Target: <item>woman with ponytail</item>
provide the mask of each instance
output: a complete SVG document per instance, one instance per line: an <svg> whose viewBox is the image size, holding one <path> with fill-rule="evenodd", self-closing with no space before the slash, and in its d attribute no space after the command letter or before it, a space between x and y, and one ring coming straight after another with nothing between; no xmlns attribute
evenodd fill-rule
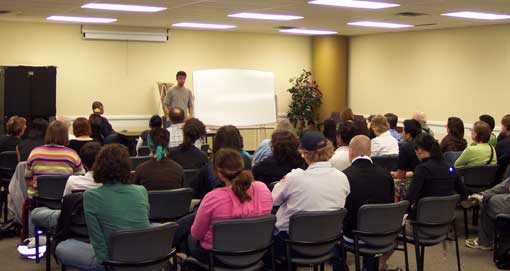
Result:
<svg viewBox="0 0 510 271"><path fill-rule="evenodd" d="M451 166L447 162L443 160L438 142L430 135L423 133L416 137L414 144L416 155L421 162L415 169L413 178L406 196L406 198L415 208L419 199L426 197L437 197L453 195L458 193L463 197L467 196L465 188L459 177ZM412 211L411 217L414 215Z"/></svg>
<svg viewBox="0 0 510 271"><path fill-rule="evenodd" d="M152 156L150 160L139 165L135 170L134 179L134 183L144 186L147 190L167 190L181 188L184 180L184 171L182 167L174 161L167 157L167 148L169 141L169 133L167 130L160 127L156 127L151 130L147 138L147 142Z"/></svg>
<svg viewBox="0 0 510 271"><path fill-rule="evenodd" d="M242 155L238 150L223 148L216 152L213 160L215 173L226 186L216 189L208 193L201 202L191 229L191 235L194 239L190 243L190 252L192 256L203 261L208 261L208 255L206 250L212 248L212 225L215 221L236 218L241 218L262 216L270 214L272 207L272 198L271 193L265 184L254 180L250 171L245 169L245 167Z"/></svg>

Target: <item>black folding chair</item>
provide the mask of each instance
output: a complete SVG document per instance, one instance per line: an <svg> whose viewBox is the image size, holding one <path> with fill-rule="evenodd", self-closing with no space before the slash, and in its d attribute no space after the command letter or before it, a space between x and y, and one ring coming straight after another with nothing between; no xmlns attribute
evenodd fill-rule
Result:
<svg viewBox="0 0 510 271"><path fill-rule="evenodd" d="M374 164L379 166L387 170L388 171L396 171L398 168L398 155L388 155L386 156L377 156L371 157L372 160Z"/></svg>
<svg viewBox="0 0 510 271"><path fill-rule="evenodd" d="M137 157L130 157L131 165L131 170L135 170L137 166L151 159L151 156L141 156Z"/></svg>
<svg viewBox="0 0 510 271"><path fill-rule="evenodd" d="M150 150L148 146L141 146L138 150L138 155L139 157L148 156L150 155Z"/></svg>
<svg viewBox="0 0 510 271"><path fill-rule="evenodd" d="M461 151L456 151L458 152L449 151L451 152L447 152L443 153L443 157L445 161L449 163L450 165L454 165L455 163L455 162L462 153Z"/></svg>
<svg viewBox="0 0 510 271"><path fill-rule="evenodd" d="M190 207L192 199L193 191L191 188L183 188L179 189L169 190L153 191L149 191L148 196L150 207L149 218L151 222L165 222L174 221L186 215L190 212Z"/></svg>
<svg viewBox="0 0 510 271"><path fill-rule="evenodd" d="M501 257L505 257L510 258L510 214L500 214L496 216L495 229L494 252L493 256L493 260L497 263Z"/></svg>
<svg viewBox="0 0 510 271"><path fill-rule="evenodd" d="M269 249L273 260L272 239L272 235L276 219L274 215L260 217L237 219L231 219L220 221L213 223L213 248L209 250L209 263L205 264L192 257L188 257L183 264L184 270L200 270L245 271L260 270L264 265L262 258ZM274 271L274 263L272 269Z"/></svg>
<svg viewBox="0 0 510 271"><path fill-rule="evenodd" d="M6 223L8 219L8 196L9 192L8 188L12 177L15 171L16 167L18 163L17 155L15 151L6 151L0 153L0 215L3 207L3 222Z"/></svg>

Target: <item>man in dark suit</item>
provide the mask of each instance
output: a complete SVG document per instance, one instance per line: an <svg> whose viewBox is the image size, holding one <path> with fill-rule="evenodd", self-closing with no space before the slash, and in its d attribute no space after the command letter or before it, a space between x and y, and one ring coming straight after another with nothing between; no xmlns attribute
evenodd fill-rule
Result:
<svg viewBox="0 0 510 271"><path fill-rule="evenodd" d="M394 200L394 184L393 179L388 171L374 164L370 158L371 150L371 143L369 137L362 135L358 135L353 138L349 145L349 157L352 163L350 167L344 170L350 184L351 192L347 198L345 207L348 211L347 215L344 221L344 234L346 237L346 242L352 241L352 230L357 229L357 218L358 210L362 205L369 204L375 204L392 203ZM376 258L372 257L363 257L364 270L378 270L378 262Z"/></svg>

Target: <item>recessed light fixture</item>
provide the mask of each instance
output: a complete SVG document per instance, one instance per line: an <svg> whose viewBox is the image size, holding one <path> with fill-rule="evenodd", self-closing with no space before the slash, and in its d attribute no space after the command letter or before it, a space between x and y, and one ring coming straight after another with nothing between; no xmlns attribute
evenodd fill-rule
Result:
<svg viewBox="0 0 510 271"><path fill-rule="evenodd" d="M276 14L262 13L243 12L241 13L237 13L228 15L228 17L237 18L249 19L268 20L285 21L302 19L305 17L293 15Z"/></svg>
<svg viewBox="0 0 510 271"><path fill-rule="evenodd" d="M84 5L80 7L90 9L109 10L120 11L141 12L156 12L168 9L165 7L148 6L136 5L118 4L104 3L89 3Z"/></svg>
<svg viewBox="0 0 510 271"><path fill-rule="evenodd" d="M355 8L374 9L378 9L394 7L400 6L399 4L379 2L366 1L356 0L314 0L309 2L309 4L326 5L330 6L347 7Z"/></svg>
<svg viewBox="0 0 510 271"><path fill-rule="evenodd" d="M338 33L336 31L322 30L311 29L297 28L291 28L289 29L283 29L279 30L280 32L294 34L314 35L333 35Z"/></svg>
<svg viewBox="0 0 510 271"><path fill-rule="evenodd" d="M188 28L212 29L229 29L237 27L233 25L217 24L204 23L188 22L182 22L180 23L176 23L171 26L177 27Z"/></svg>
<svg viewBox="0 0 510 271"><path fill-rule="evenodd" d="M460 12L446 13L440 15L454 17L456 17L473 19L492 20L497 20L510 19L510 15L500 14L485 13L479 12L465 11Z"/></svg>
<svg viewBox="0 0 510 271"><path fill-rule="evenodd" d="M56 21L72 22L89 23L111 23L117 21L117 19L112 18L108 18L88 17L68 16L50 16L46 18L47 20Z"/></svg>
<svg viewBox="0 0 510 271"><path fill-rule="evenodd" d="M406 28L413 27L413 25L396 23L381 22L369 21L359 21L355 22L351 22L347 23L348 25L357 26L369 27L384 28L391 28L395 29L400 28Z"/></svg>

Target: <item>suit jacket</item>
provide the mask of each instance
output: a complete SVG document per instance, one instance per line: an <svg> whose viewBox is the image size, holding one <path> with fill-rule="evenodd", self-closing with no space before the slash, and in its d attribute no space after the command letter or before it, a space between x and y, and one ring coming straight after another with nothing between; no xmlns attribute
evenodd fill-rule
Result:
<svg viewBox="0 0 510 271"><path fill-rule="evenodd" d="M388 171L374 164L369 159L358 159L348 168L344 170L350 184L351 192L348 196L346 202L345 207L348 211L346 218L344 220L344 234L349 237L352 237L351 231L357 229L357 220L358 210L362 205L369 204L373 204L394 203L394 181Z"/></svg>

